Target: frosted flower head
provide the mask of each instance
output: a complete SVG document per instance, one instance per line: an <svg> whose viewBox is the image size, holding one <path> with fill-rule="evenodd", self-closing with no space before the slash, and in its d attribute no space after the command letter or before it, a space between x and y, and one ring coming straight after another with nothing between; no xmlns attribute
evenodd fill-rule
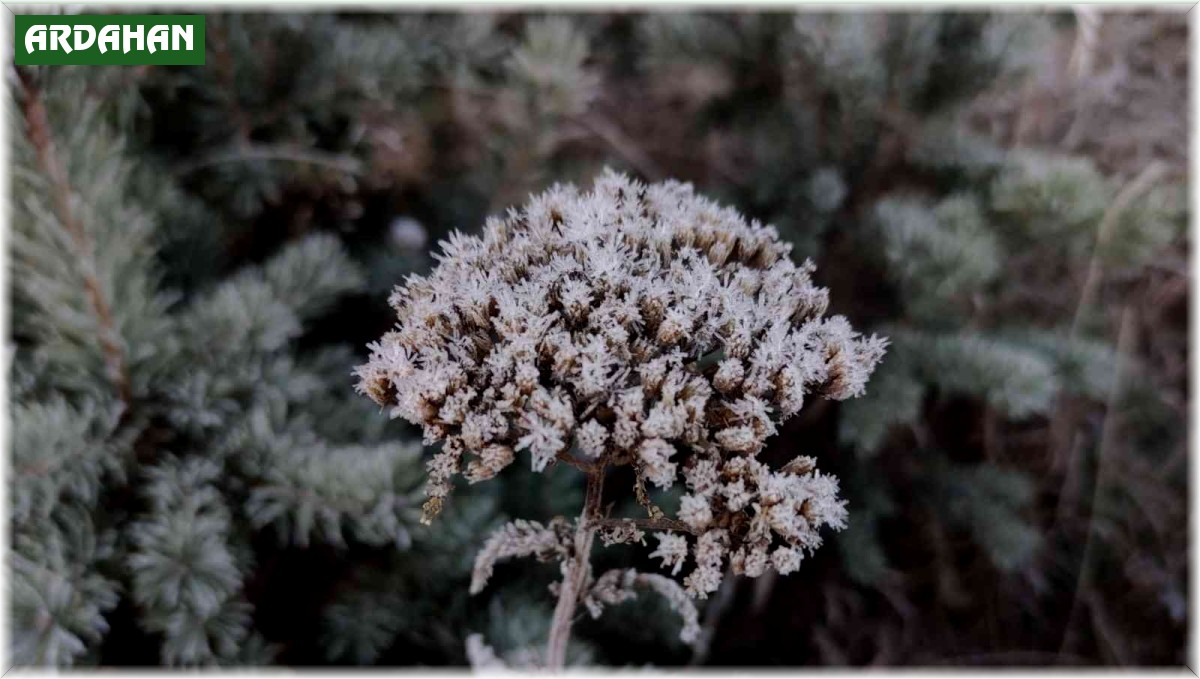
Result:
<svg viewBox="0 0 1200 679"><path fill-rule="evenodd" d="M640 482L664 489L685 478L690 492L679 517L698 533L722 531L703 539L704 558L694 591L709 590L722 557L749 544L741 527L758 523L781 541L773 549L812 548L816 527L844 524L844 508L820 475L737 465L753 460L781 423L813 396L841 399L859 395L886 347L886 339L858 336L843 316L825 317L829 291L813 284L811 261L797 266L776 231L693 193L692 185L671 181L646 185L607 170L589 192L557 185L501 218L489 219L479 237L454 234L442 245L437 267L427 276L410 276L389 298L398 315L396 328L371 346L370 360L357 369L358 390L424 430L426 441L444 446L429 466L427 518L437 513L457 473L473 482L488 479L524 454L536 471L564 458L606 465L633 464ZM752 562L793 568L791 552L756 553L771 546L760 534Z"/></svg>

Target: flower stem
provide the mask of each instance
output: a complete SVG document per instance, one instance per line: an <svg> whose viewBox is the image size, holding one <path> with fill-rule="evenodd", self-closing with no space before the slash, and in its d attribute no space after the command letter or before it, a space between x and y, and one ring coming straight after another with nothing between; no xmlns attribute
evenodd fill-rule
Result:
<svg viewBox="0 0 1200 679"><path fill-rule="evenodd" d="M585 504L577 524L572 555L566 566L550 628L546 654L546 666L550 671L559 672L564 668L566 651L576 608L588 576L590 554L601 506L602 489L605 471L604 466L600 466L587 474L587 486Z"/></svg>

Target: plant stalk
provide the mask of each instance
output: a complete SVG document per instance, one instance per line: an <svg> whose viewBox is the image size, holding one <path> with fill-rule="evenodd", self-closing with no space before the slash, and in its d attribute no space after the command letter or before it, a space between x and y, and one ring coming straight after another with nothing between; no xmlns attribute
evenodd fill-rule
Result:
<svg viewBox="0 0 1200 679"><path fill-rule="evenodd" d="M553 672L560 672L564 669L566 652L576 608L587 580L590 555L601 507L602 489L605 471L604 466L600 466L587 474L587 487L584 507L579 518L575 535L573 553L566 566L549 632L546 655L546 668Z"/></svg>

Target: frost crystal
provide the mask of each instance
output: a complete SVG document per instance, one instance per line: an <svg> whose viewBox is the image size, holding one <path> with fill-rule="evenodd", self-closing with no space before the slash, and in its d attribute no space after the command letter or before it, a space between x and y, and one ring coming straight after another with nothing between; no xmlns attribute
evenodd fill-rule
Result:
<svg viewBox="0 0 1200 679"><path fill-rule="evenodd" d="M820 546L820 527L843 528L847 515L834 478L817 472L811 459L802 457L775 471L755 459L769 437L812 396L841 399L859 395L888 345L884 338L859 336L842 316L825 317L829 291L812 283L813 263L795 264L775 231L697 195L690 185L672 181L645 185L606 170L589 193L557 185L501 219L489 219L479 237L455 234L442 243L437 267L427 276L410 276L389 298L399 317L396 328L371 345L371 359L357 369L359 391L424 430L427 443L442 442L442 449L428 464L426 522L438 513L458 474L473 482L489 479L527 451L533 470L541 471L558 460L596 467L634 465L639 492L646 483L666 490L682 480L687 487L675 525L696 534L695 569L685 581L691 594L702 597L718 587L728 558L736 571L754 575L768 569L794 571L804 553ZM680 569L682 536L668 536L656 552L666 568Z"/></svg>
<svg viewBox="0 0 1200 679"><path fill-rule="evenodd" d="M659 542L659 547L648 555L652 558L661 558L663 568L672 568L672 575L677 575L687 556L687 540L681 535L666 533L660 533L655 536Z"/></svg>

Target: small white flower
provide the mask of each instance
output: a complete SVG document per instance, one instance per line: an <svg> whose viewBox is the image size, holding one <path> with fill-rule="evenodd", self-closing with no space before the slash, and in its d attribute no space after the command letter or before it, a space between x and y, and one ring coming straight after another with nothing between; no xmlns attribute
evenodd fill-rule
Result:
<svg viewBox="0 0 1200 679"><path fill-rule="evenodd" d="M664 489L671 487L675 479L676 471L676 465L669 461L669 457L675 453L675 447L661 439L653 438L644 440L638 450L638 454L641 465L642 472L646 480L658 487Z"/></svg>
<svg viewBox="0 0 1200 679"><path fill-rule="evenodd" d="M722 563L728 551L728 533L723 530L710 530L701 535L696 544L694 551L694 558L698 567L683 581L689 593L698 598L706 598L708 594L717 590L723 578Z"/></svg>
<svg viewBox="0 0 1200 679"><path fill-rule="evenodd" d="M672 533L659 533L655 535L659 542L657 549L648 556L661 559L663 568L672 568L672 575L677 575L687 556L687 542L684 536Z"/></svg>
<svg viewBox="0 0 1200 679"><path fill-rule="evenodd" d="M576 440L582 453L592 459L598 458L603 454L609 435L608 430L595 420L587 420L576 432Z"/></svg>
<svg viewBox="0 0 1200 679"><path fill-rule="evenodd" d="M774 568L782 575L786 575L799 569L801 561L803 557L802 553L798 550L786 547L780 547L771 554L771 562Z"/></svg>
<svg viewBox="0 0 1200 679"><path fill-rule="evenodd" d="M712 512L707 498L703 496L690 494L682 496L678 515L679 519L695 530L705 529L712 521Z"/></svg>

